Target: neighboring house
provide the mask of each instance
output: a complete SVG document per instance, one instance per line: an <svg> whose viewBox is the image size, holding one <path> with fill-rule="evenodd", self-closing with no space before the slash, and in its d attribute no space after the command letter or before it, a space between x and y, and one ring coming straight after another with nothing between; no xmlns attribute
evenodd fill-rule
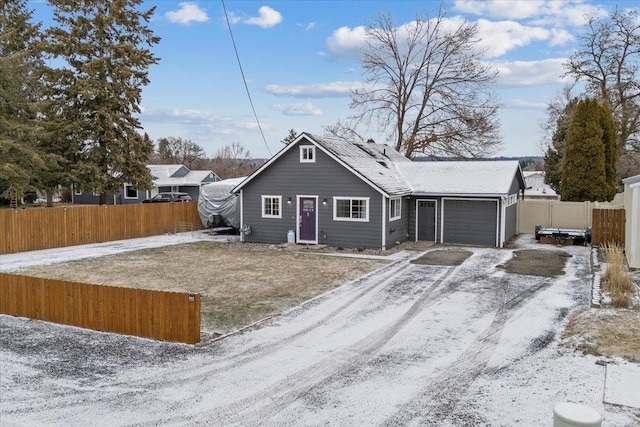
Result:
<svg viewBox="0 0 640 427"><path fill-rule="evenodd" d="M240 217L243 242L280 243L287 240L291 230L295 235L295 242L303 244L326 244L336 247L372 249L387 249L400 242L424 240L448 243L502 246L516 233L517 199L524 189L524 180L518 161L467 161L413 162L389 147L372 143L355 143L326 139L306 133L302 133L232 191L240 194Z"/></svg>
<svg viewBox="0 0 640 427"><path fill-rule="evenodd" d="M201 186L211 182L219 181L220 179L213 171L201 170L190 171L185 165L146 165L152 175L154 187L150 190L138 190L127 184L121 189L114 194L109 194L107 198L107 204L124 204L139 203L148 198L150 198L160 192L184 192L189 194L193 200L198 200ZM99 195L89 192L84 192L75 188L72 192L72 202L83 204L95 204L99 203Z"/></svg>
<svg viewBox="0 0 640 427"><path fill-rule="evenodd" d="M552 187L545 183L545 171L523 171L526 185L524 196L524 199L551 200L560 200L560 197Z"/></svg>
<svg viewBox="0 0 640 427"><path fill-rule="evenodd" d="M622 180L624 185L625 232L625 252L628 264L630 268L640 268L640 175L636 175Z"/></svg>

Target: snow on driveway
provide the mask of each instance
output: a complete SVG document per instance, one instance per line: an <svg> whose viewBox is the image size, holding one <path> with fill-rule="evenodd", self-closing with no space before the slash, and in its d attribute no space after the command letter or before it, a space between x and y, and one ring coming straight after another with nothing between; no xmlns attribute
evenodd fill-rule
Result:
<svg viewBox="0 0 640 427"><path fill-rule="evenodd" d="M603 403L605 367L599 358L579 354L559 344L559 335L571 310L588 305L591 279L589 247L545 248L569 252L565 274L558 278L511 274L495 267L510 259L513 249L463 248L473 253L459 266L417 265L402 259L308 302L257 328L202 347L168 343L91 331L0 315L0 426L171 425L336 425L489 425L553 425L553 407L560 402L582 403L600 412L607 426L631 426L640 423L640 410ZM435 247L430 250L457 250L449 247Z"/></svg>

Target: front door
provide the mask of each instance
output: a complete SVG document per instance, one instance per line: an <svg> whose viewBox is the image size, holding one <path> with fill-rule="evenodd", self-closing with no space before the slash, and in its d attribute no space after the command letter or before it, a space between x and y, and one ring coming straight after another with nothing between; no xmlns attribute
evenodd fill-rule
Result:
<svg viewBox="0 0 640 427"><path fill-rule="evenodd" d="M316 210L317 198L313 197L299 197L299 236L298 241L302 243L317 243L317 229L316 225L317 219Z"/></svg>
<svg viewBox="0 0 640 427"><path fill-rule="evenodd" d="M418 227L417 236L417 240L435 241L436 225L436 202L434 201L418 200L417 217Z"/></svg>

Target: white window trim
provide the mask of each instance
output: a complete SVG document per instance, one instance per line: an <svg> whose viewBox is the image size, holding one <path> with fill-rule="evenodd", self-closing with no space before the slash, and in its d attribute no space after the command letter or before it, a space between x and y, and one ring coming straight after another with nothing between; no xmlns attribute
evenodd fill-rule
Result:
<svg viewBox="0 0 640 427"><path fill-rule="evenodd" d="M136 194L136 196L135 197L131 197L127 196L127 188L132 186L128 184L124 184L123 188L124 198L125 199L138 199L138 189L134 190Z"/></svg>
<svg viewBox="0 0 640 427"><path fill-rule="evenodd" d="M398 220L402 218L402 198L398 197L396 198L390 198L389 201L389 222ZM394 212L392 210L393 203L391 202L395 202L399 209L398 210L398 215L394 216Z"/></svg>
<svg viewBox="0 0 640 427"><path fill-rule="evenodd" d="M74 184L74 195L81 195L83 194L82 191L79 186L75 186Z"/></svg>
<svg viewBox="0 0 640 427"><path fill-rule="evenodd" d="M316 153L315 146L311 145L302 145L298 148L300 148L300 162L303 163L315 163L316 155ZM308 158L304 158L304 156L305 150L309 150L312 154L312 158L310 159Z"/></svg>
<svg viewBox="0 0 640 427"><path fill-rule="evenodd" d="M506 197L505 203L505 207L507 207L517 203L517 195L513 194Z"/></svg>
<svg viewBox="0 0 640 427"><path fill-rule="evenodd" d="M333 196L333 220L336 221L364 222L369 222L370 202L370 197L337 197ZM352 201L356 200L361 201L365 201L366 203L365 218L353 218L337 217L337 200L345 200Z"/></svg>
<svg viewBox="0 0 640 427"><path fill-rule="evenodd" d="M261 212L262 218L282 218L282 196L272 195L262 195L261 198L262 201L261 206ZM279 208L278 211L278 215L274 215L268 214L265 213L265 203L266 199L277 199Z"/></svg>

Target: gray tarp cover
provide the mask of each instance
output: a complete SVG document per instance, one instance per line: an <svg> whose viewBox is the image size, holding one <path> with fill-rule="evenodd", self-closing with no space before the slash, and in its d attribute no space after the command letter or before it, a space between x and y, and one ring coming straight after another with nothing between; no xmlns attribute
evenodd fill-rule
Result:
<svg viewBox="0 0 640 427"><path fill-rule="evenodd" d="M222 223L218 226L227 226L239 228L240 223L238 204L238 196L230 192L247 177L231 178L207 184L201 187L198 203L198 212L203 225L208 228L214 226L214 215L219 215Z"/></svg>

